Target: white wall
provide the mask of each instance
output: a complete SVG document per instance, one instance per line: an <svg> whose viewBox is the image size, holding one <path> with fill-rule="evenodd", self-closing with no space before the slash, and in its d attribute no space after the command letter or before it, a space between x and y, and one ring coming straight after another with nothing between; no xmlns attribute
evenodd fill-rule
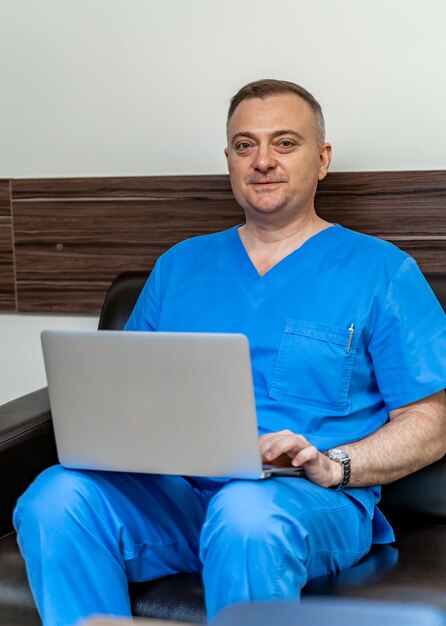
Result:
<svg viewBox="0 0 446 626"><path fill-rule="evenodd" d="M0 344L2 357L0 363L0 405L17 397L46 385L46 380L40 342L40 332L45 329L68 329L73 328L91 330L97 328L98 319L94 317L68 316L18 315L0 314Z"/></svg>
<svg viewBox="0 0 446 626"><path fill-rule="evenodd" d="M278 77L300 82L317 96L325 110L329 138L334 145L333 170L444 169L446 164L444 104L446 100L445 62L446 56L446 0L275 0L124 0L0 0L0 177L14 177L185 174L223 173L224 119L229 98L243 83L263 77ZM37 336L46 319L4 315L0 317L0 402L42 385L43 378ZM51 318L54 323L74 326L96 324L90 318ZM21 346L21 358L16 358L17 344Z"/></svg>

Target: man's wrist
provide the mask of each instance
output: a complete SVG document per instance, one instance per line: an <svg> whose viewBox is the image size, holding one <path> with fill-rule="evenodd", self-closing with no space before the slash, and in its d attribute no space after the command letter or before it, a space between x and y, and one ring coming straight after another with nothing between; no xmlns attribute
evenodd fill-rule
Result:
<svg viewBox="0 0 446 626"><path fill-rule="evenodd" d="M332 467L333 471L334 471L333 482L330 486L331 489L342 490L346 488L350 480L351 470L350 458L347 452L338 448L333 448L323 452L333 463L332 465L337 467Z"/></svg>
<svg viewBox="0 0 446 626"><path fill-rule="evenodd" d="M332 473L332 478L329 487L333 489L337 488L342 482L343 478L343 468L340 463L337 462L330 459L331 463Z"/></svg>

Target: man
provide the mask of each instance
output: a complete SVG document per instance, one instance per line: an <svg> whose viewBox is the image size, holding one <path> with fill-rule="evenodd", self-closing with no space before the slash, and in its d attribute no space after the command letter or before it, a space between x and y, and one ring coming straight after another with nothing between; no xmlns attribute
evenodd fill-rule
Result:
<svg viewBox="0 0 446 626"><path fill-rule="evenodd" d="M392 481L438 459L446 452L446 360L445 316L412 259L392 245L323 221L314 211L314 197L318 181L327 175L332 147L326 142L321 108L311 94L290 82L267 80L245 86L233 98L228 116L226 156L234 195L247 216L245 224L225 232L181 242L160 258L127 324L126 330L243 332L250 338L262 457L267 463L303 465L306 479L277 478L266 481L232 481L65 470L56 466L43 473L20 500L14 516L20 545L27 562L30 583L45 625L70 625L93 613L131 615L126 582L147 580L182 571L203 573L209 619L229 603L257 599L296 598L307 579L352 565L368 552L372 542L392 542L392 530L377 508L380 484Z"/></svg>

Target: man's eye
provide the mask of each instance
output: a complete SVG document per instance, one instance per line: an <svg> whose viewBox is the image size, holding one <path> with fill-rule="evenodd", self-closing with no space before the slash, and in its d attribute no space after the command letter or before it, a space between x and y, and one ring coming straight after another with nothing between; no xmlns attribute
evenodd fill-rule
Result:
<svg viewBox="0 0 446 626"><path fill-rule="evenodd" d="M282 140L279 145L282 147L287 148L289 148L293 146L294 145L292 141L288 140Z"/></svg>
<svg viewBox="0 0 446 626"><path fill-rule="evenodd" d="M252 144L247 141L240 141L235 147L236 152L247 152L252 146Z"/></svg>

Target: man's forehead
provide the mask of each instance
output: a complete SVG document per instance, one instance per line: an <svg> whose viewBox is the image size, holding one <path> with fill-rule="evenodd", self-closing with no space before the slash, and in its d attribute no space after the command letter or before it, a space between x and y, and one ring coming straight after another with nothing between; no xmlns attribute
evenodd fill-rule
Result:
<svg viewBox="0 0 446 626"><path fill-rule="evenodd" d="M302 128L307 121L313 125L313 114L308 104L300 97L291 93L270 96L263 98L249 98L242 101L235 110L228 124L228 139L232 140L235 135L240 133L253 134L266 131L273 133L286 129L301 134Z"/></svg>

